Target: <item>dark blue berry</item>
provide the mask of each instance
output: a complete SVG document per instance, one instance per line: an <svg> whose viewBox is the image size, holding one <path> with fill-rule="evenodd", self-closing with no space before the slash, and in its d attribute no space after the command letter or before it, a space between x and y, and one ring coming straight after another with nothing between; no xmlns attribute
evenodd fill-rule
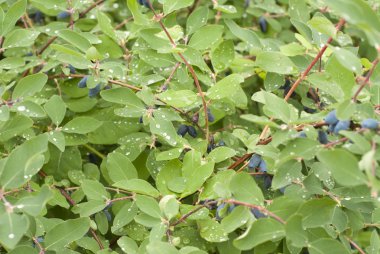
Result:
<svg viewBox="0 0 380 254"><path fill-rule="evenodd" d="M303 108L305 112L309 113L310 114L316 113L318 111L315 109L309 108L305 106Z"/></svg>
<svg viewBox="0 0 380 254"><path fill-rule="evenodd" d="M209 123L210 122L214 122L215 120L215 118L213 114L212 114L210 109L208 107L207 111L207 115Z"/></svg>
<svg viewBox="0 0 380 254"><path fill-rule="evenodd" d="M259 169L259 172L266 173L267 171L267 166L265 161L263 160L261 160L259 166L258 165Z"/></svg>
<svg viewBox="0 0 380 254"><path fill-rule="evenodd" d="M112 220L112 216L108 210L103 210L103 214L104 213L106 217L109 222Z"/></svg>
<svg viewBox="0 0 380 254"><path fill-rule="evenodd" d="M98 95L101 89L101 85L99 84L98 84L93 88L89 89L88 95L91 99L92 98Z"/></svg>
<svg viewBox="0 0 380 254"><path fill-rule="evenodd" d="M325 144L329 143L328 136L326 132L322 130L319 130L318 133L318 140L321 144Z"/></svg>
<svg viewBox="0 0 380 254"><path fill-rule="evenodd" d="M305 132L303 131L302 131L298 133L297 137L302 138L306 138L307 136Z"/></svg>
<svg viewBox="0 0 380 254"><path fill-rule="evenodd" d="M143 118L142 115L139 119L139 123L143 123Z"/></svg>
<svg viewBox="0 0 380 254"><path fill-rule="evenodd" d="M259 209L255 208L251 208L251 213L256 217L254 218L260 219L258 218L263 218L267 217L266 215L262 213Z"/></svg>
<svg viewBox="0 0 380 254"><path fill-rule="evenodd" d="M68 67L70 71L70 74L75 74L76 72L76 71L75 67L70 64L69 63Z"/></svg>
<svg viewBox="0 0 380 254"><path fill-rule="evenodd" d="M85 88L86 87L87 79L88 81L88 76L84 76L79 82L77 85L79 88Z"/></svg>
<svg viewBox="0 0 380 254"><path fill-rule="evenodd" d="M264 183L264 188L267 190L271 187L272 183L272 177L266 174L265 176L264 174L264 178L263 185Z"/></svg>
<svg viewBox="0 0 380 254"><path fill-rule="evenodd" d="M221 210L226 207L227 204L225 203L220 204L217 208L216 213L216 218L217 220L221 220L222 216L221 215ZM235 207L235 205L234 204L230 204L228 205L227 214L228 214L232 212Z"/></svg>
<svg viewBox="0 0 380 254"><path fill-rule="evenodd" d="M259 18L259 23L261 32L266 33L268 28L266 19L262 16Z"/></svg>
<svg viewBox="0 0 380 254"><path fill-rule="evenodd" d="M222 140L221 139L218 143L218 146L226 146L225 142Z"/></svg>
<svg viewBox="0 0 380 254"><path fill-rule="evenodd" d="M330 124L328 130L329 133L333 133L334 129L337 124L337 123L333 124Z"/></svg>
<svg viewBox="0 0 380 254"><path fill-rule="evenodd" d="M374 129L374 130L378 129L379 125L379 121L375 120L377 119L373 119L369 118L371 119L366 119L361 122L361 127L363 128L370 129Z"/></svg>
<svg viewBox="0 0 380 254"><path fill-rule="evenodd" d="M260 155L256 154L252 155L252 156L249 161L248 168L250 169L254 169L259 166L262 160Z"/></svg>
<svg viewBox="0 0 380 254"><path fill-rule="evenodd" d="M249 7L250 3L250 0L245 0L244 5L244 7L245 9Z"/></svg>
<svg viewBox="0 0 380 254"><path fill-rule="evenodd" d="M283 96L285 97L287 95L291 88L291 83L289 79L286 79L284 85L279 88L284 90ZM296 95L297 94L293 92L291 96L291 98L294 98Z"/></svg>
<svg viewBox="0 0 380 254"><path fill-rule="evenodd" d="M180 125L177 131L177 134L183 137L184 136L185 136L188 131L188 126L186 125Z"/></svg>
<svg viewBox="0 0 380 254"><path fill-rule="evenodd" d="M36 11L36 12L33 17L33 19L34 23L38 24L42 24L44 20L44 16L42 12L40 11Z"/></svg>
<svg viewBox="0 0 380 254"><path fill-rule="evenodd" d="M343 121L338 121L338 122L335 127L334 129L334 133L337 134L339 133L339 131L345 130L349 129L350 125L350 121L348 120L341 120Z"/></svg>
<svg viewBox="0 0 380 254"><path fill-rule="evenodd" d="M138 0L138 2L139 4L144 6L148 8L150 8L149 4L147 0Z"/></svg>
<svg viewBox="0 0 380 254"><path fill-rule="evenodd" d="M336 114L336 110L334 110L329 113L327 115L324 120L326 124L333 125L337 123L338 121Z"/></svg>
<svg viewBox="0 0 380 254"><path fill-rule="evenodd" d="M62 11L64 12L60 12L57 16L57 19L65 19L71 16L70 12L66 11Z"/></svg>
<svg viewBox="0 0 380 254"><path fill-rule="evenodd" d="M192 137L194 138L197 137L197 133L196 129L192 126L188 126L188 134Z"/></svg>
<svg viewBox="0 0 380 254"><path fill-rule="evenodd" d="M216 146L212 144L208 144L207 149L207 153L210 153L215 147Z"/></svg>

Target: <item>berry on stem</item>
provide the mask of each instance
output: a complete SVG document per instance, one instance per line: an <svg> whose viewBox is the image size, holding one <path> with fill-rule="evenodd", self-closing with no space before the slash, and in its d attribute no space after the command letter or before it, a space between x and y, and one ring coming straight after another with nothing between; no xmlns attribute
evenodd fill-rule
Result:
<svg viewBox="0 0 380 254"><path fill-rule="evenodd" d="M363 128L377 130L379 126L379 121L375 119L369 118L370 119L366 119L361 122L361 127Z"/></svg>

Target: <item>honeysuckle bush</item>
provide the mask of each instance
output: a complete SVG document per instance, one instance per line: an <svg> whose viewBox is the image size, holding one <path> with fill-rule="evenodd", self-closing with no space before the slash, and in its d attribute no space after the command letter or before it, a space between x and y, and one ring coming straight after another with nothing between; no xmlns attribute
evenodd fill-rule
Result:
<svg viewBox="0 0 380 254"><path fill-rule="evenodd" d="M250 253L373 253L380 253L379 159L380 68L377 64L380 47L380 7L377 0L154 0L1 0L0 5L0 153L0 253L27 254L62 253L194 254L209 253L231 254Z"/></svg>

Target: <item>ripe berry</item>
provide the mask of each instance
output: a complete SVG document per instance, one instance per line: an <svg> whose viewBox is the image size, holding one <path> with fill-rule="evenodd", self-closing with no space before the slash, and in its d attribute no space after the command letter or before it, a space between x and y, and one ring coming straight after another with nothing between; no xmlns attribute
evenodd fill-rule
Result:
<svg viewBox="0 0 380 254"><path fill-rule="evenodd" d="M194 138L197 137L197 133L196 129L192 126L188 126L188 134L192 137Z"/></svg>
<svg viewBox="0 0 380 254"><path fill-rule="evenodd" d="M177 134L183 137L184 136L185 136L188 131L188 126L186 125L180 125L177 131Z"/></svg>
<svg viewBox="0 0 380 254"><path fill-rule="evenodd" d="M44 20L44 16L42 12L40 11L36 11L33 17L33 21L37 24L42 24Z"/></svg>
<svg viewBox="0 0 380 254"><path fill-rule="evenodd" d="M268 217L256 208L251 208L251 213L256 217L254 218L260 219L258 218L263 218Z"/></svg>
<svg viewBox="0 0 380 254"><path fill-rule="evenodd" d="M267 166L265 161L263 160L261 160L261 161L258 167L259 167L259 172L266 173L267 171Z"/></svg>
<svg viewBox="0 0 380 254"><path fill-rule="evenodd" d="M338 121L338 122L335 127L334 130L334 134L338 134L340 130L345 130L349 129L350 125L350 120L341 120L343 121Z"/></svg>
<svg viewBox="0 0 380 254"><path fill-rule="evenodd" d="M261 32L266 33L267 31L267 22L266 20L262 15L259 19L259 23Z"/></svg>
<svg viewBox="0 0 380 254"><path fill-rule="evenodd" d="M215 147L215 145L213 144L208 144L207 149L207 153L210 153Z"/></svg>
<svg viewBox="0 0 380 254"><path fill-rule="evenodd" d="M264 175L264 179L263 181L264 187L267 191L271 186L272 184L272 180L271 176L267 175Z"/></svg>
<svg viewBox="0 0 380 254"><path fill-rule="evenodd" d="M138 0L138 2L139 4L144 6L148 8L150 8L149 4L147 0Z"/></svg>
<svg viewBox="0 0 380 254"><path fill-rule="evenodd" d="M60 12L57 16L57 19L65 19L71 16L70 12L66 11L62 11L64 12Z"/></svg>
<svg viewBox="0 0 380 254"><path fill-rule="evenodd" d="M215 120L215 118L213 114L212 114L210 109L208 107L207 111L207 115L209 123L210 122L214 122Z"/></svg>
<svg viewBox="0 0 380 254"><path fill-rule="evenodd" d="M324 120L326 124L333 125L337 123L338 121L337 117L336 116L336 110L334 110L329 113L327 115Z"/></svg>
<svg viewBox="0 0 380 254"><path fill-rule="evenodd" d="M89 76L84 76L79 82L77 85L79 88L85 88L86 86L87 81L88 77Z"/></svg>
<svg viewBox="0 0 380 254"><path fill-rule="evenodd" d="M70 71L70 74L75 74L76 72L75 66L74 68L70 63L68 66L68 67Z"/></svg>
<svg viewBox="0 0 380 254"><path fill-rule="evenodd" d="M98 84L93 88L89 89L88 95L91 99L92 98L98 95L101 89L101 85L99 84Z"/></svg>
<svg viewBox="0 0 380 254"><path fill-rule="evenodd" d="M379 125L379 122L375 119L373 119L369 118L371 119L366 119L361 122L361 126L362 128L373 129L375 130L378 129Z"/></svg>
<svg viewBox="0 0 380 254"><path fill-rule="evenodd" d="M218 146L226 146L225 142L222 140L220 140L217 145Z"/></svg>
<svg viewBox="0 0 380 254"><path fill-rule="evenodd" d="M328 137L326 133L327 132L322 131L324 130L319 130L318 133L318 140L321 144L325 144L329 143Z"/></svg>
<svg viewBox="0 0 380 254"><path fill-rule="evenodd" d="M303 131L302 131L298 133L297 137L302 138L306 138L307 136L305 132Z"/></svg>
<svg viewBox="0 0 380 254"><path fill-rule="evenodd" d="M254 154L250 159L248 166L249 169L254 169L259 166L262 160L260 155L256 154Z"/></svg>

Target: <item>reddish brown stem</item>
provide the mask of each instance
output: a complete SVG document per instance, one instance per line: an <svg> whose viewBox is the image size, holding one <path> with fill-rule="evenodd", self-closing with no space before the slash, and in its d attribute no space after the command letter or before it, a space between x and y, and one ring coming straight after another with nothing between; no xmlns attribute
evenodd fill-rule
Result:
<svg viewBox="0 0 380 254"><path fill-rule="evenodd" d="M283 224L286 224L286 221L281 218L275 214L271 212L265 208L261 206L251 204L244 202L239 201L230 199L226 200L223 201L226 203L227 203L244 206L247 207L256 209L268 215L279 222Z"/></svg>
<svg viewBox="0 0 380 254"><path fill-rule="evenodd" d="M359 253L362 254L366 254L364 250L360 248L360 246L353 241L353 240L346 236L346 238L355 249L358 250Z"/></svg>
<svg viewBox="0 0 380 254"><path fill-rule="evenodd" d="M186 65L194 80L194 82L202 101L204 113L206 134L206 140L209 141L209 125L208 116L207 103L203 92L198 78L192 66L185 58L182 53L178 52L178 55ZM177 45L168 31L161 19L162 17L160 16L156 13L150 0L147 0L148 3L152 12L153 12L155 18L158 22L164 32L169 40L174 49L178 46Z"/></svg>
<svg viewBox="0 0 380 254"><path fill-rule="evenodd" d="M376 67L379 62L379 58L378 58L373 61L372 66L370 70L367 74L365 80L363 81L354 95L352 99L354 101L352 102L357 102L357 97L358 97L360 93L369 82L370 78L372 75Z"/></svg>
<svg viewBox="0 0 380 254"><path fill-rule="evenodd" d="M217 201L208 201L210 202L205 202L203 205L199 206L196 208L183 215L176 221L169 226L175 227L179 224L183 223L186 219L200 210L205 207L216 204L219 202Z"/></svg>

